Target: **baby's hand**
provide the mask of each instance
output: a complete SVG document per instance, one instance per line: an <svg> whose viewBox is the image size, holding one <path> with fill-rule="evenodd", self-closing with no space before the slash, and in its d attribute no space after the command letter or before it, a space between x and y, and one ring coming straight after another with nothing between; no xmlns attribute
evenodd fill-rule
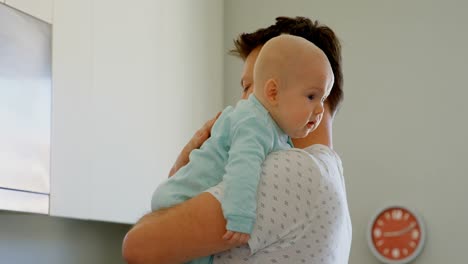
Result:
<svg viewBox="0 0 468 264"><path fill-rule="evenodd" d="M241 244L246 244L250 238L250 235L246 233L242 233L230 231L229 230L223 235L223 239L226 240L228 240L229 243L234 244L238 244L243 245Z"/></svg>

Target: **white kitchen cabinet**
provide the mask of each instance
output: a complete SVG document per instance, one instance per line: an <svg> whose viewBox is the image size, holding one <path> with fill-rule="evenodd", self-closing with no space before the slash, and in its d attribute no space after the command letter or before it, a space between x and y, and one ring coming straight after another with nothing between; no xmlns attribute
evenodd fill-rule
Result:
<svg viewBox="0 0 468 264"><path fill-rule="evenodd" d="M50 215L125 223L133 223L150 210L150 200L154 188L164 180L178 153L194 132L209 118L215 115L222 107L223 89L223 10L222 1L214 0L193 1L177 0L154 1L148 0L130 5L128 1L94 0L55 0L53 36L53 91L51 157L51 194Z"/></svg>
<svg viewBox="0 0 468 264"><path fill-rule="evenodd" d="M54 0L3 0L6 4L19 10L23 12L38 18L51 24L53 19L53 4Z"/></svg>

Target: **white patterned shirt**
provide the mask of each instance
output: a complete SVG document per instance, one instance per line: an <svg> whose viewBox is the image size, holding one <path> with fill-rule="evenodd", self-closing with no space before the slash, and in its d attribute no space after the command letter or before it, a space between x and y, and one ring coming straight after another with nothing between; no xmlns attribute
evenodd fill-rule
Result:
<svg viewBox="0 0 468 264"><path fill-rule="evenodd" d="M338 155L329 147L322 145L313 145L303 150L297 149L278 151L270 154L264 162L257 197L257 217L253 232L247 245L231 249L214 256L214 264L241 263L253 264L274 263L298 263L337 264L348 263L351 243L352 232L341 161ZM208 190L219 200L222 199L224 187L222 183Z"/></svg>

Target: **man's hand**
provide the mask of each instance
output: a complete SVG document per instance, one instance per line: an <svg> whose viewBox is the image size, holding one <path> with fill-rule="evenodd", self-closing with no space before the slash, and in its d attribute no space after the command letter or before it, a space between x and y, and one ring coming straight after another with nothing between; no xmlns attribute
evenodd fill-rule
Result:
<svg viewBox="0 0 468 264"><path fill-rule="evenodd" d="M246 233L235 232L231 231L228 230L223 236L223 239L228 241L231 244L246 244L250 238L250 235Z"/></svg>
<svg viewBox="0 0 468 264"><path fill-rule="evenodd" d="M203 126L203 127L198 130L187 145L190 146L190 151L194 149L196 149L200 148L203 143L211 136L211 130L214 124L222 112L218 112L216 116L213 118L207 121Z"/></svg>
<svg viewBox="0 0 468 264"><path fill-rule="evenodd" d="M215 122L218 118L222 112L219 112L215 117L209 120L198 130L187 144L183 149L179 155L169 174L169 178L173 175L182 167L186 165L189 161L189 156L192 151L201 147L202 144L209 138L211 134L211 130Z"/></svg>

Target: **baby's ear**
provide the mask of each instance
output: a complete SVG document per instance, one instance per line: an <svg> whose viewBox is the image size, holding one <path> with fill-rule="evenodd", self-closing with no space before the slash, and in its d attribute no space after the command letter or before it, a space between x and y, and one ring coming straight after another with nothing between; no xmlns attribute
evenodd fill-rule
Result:
<svg viewBox="0 0 468 264"><path fill-rule="evenodd" d="M273 79L269 79L265 84L264 89L264 93L265 97L270 104L274 106L276 106L278 102L278 95L279 85L277 80Z"/></svg>

